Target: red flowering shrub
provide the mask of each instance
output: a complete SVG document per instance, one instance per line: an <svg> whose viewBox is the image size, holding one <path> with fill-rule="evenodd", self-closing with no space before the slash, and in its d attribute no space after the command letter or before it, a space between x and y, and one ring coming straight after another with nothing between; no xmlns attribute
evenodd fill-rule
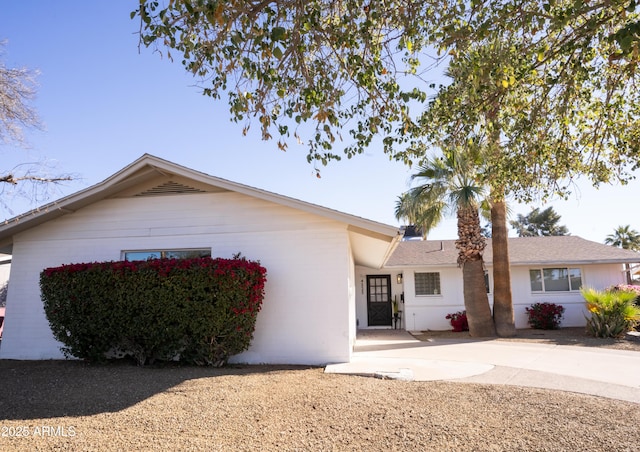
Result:
<svg viewBox="0 0 640 452"><path fill-rule="evenodd" d="M531 327L535 329L558 329L564 312L564 307L553 303L544 302L542 303L535 303L528 307L525 308L528 316L528 322Z"/></svg>
<svg viewBox="0 0 640 452"><path fill-rule="evenodd" d="M452 326L454 332L459 332L468 331L469 329L467 316L466 311L460 311L455 313L451 313L447 314L445 318L449 320Z"/></svg>
<svg viewBox="0 0 640 452"><path fill-rule="evenodd" d="M96 361L104 360L108 354L132 355L141 365L159 360L179 359L184 362L220 366L226 363L229 357L247 349L253 336L256 318L263 300L266 271L259 263L242 259L196 258L192 259L161 259L145 261L123 261L73 264L42 270L40 277L40 284L45 311L55 338L64 344L63 351L67 356Z"/></svg>

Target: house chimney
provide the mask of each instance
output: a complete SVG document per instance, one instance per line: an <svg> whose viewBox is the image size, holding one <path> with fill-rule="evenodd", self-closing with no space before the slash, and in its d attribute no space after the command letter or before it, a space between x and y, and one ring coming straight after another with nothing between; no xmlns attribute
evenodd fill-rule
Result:
<svg viewBox="0 0 640 452"><path fill-rule="evenodd" d="M403 238L403 240L422 240L422 234L419 228L414 225L407 225L400 228L404 231Z"/></svg>

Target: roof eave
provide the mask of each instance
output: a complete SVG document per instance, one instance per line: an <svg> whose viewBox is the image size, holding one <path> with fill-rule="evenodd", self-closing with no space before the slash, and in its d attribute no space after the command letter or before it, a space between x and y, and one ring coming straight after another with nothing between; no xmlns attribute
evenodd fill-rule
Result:
<svg viewBox="0 0 640 452"><path fill-rule="evenodd" d="M569 261L565 260L543 261L529 261L525 262L521 261L517 262L511 262L511 266L521 266L544 265L586 265L609 264L628 264L639 263L640 259L636 260L605 259L601 259L597 260L581 260ZM486 262L487 264L491 264L491 262Z"/></svg>
<svg viewBox="0 0 640 452"><path fill-rule="evenodd" d="M307 212L345 223L373 235L379 234L389 241L394 240L398 233L398 228L324 207L216 177L181 166L149 154L145 154L138 159L103 181L89 187L8 220L0 226L0 248L10 250L13 242L13 236L23 231L77 210L159 174L183 176L200 182Z"/></svg>

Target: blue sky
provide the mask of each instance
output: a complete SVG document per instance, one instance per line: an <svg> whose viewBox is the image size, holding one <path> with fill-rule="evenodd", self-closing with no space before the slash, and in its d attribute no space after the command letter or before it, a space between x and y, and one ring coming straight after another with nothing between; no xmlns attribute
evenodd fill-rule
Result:
<svg viewBox="0 0 640 452"><path fill-rule="evenodd" d="M47 159L57 167L51 173L73 173L77 179L57 188L50 201L102 181L146 152L206 173L388 224L398 225L393 213L397 197L407 189L411 170L402 164L389 161L379 147L371 147L366 154L321 168L321 179L316 178L314 168L306 162L306 148L291 144L287 152L278 151L275 141L263 142L255 132L244 138L241 133L242 125L230 122L227 103L202 96L192 77L184 72L179 62L171 62L149 49L138 49L138 22L128 17L138 2L45 1L13 0L0 3L0 40L7 40L2 58L7 67L25 66L40 71L38 94L35 104L46 130L28 132L30 149L0 147L0 170L7 170L20 163ZM624 187L603 187L596 191L587 184L580 184L568 201L555 201L551 203L573 235L600 242L619 225L629 224L640 230L640 215L634 207L640 197L640 182L636 180ZM11 211L0 210L0 218L11 217L37 206L18 198L4 198ZM451 239L456 237L455 219L448 219L429 235L433 239ZM530 206L512 204L513 213L528 213Z"/></svg>

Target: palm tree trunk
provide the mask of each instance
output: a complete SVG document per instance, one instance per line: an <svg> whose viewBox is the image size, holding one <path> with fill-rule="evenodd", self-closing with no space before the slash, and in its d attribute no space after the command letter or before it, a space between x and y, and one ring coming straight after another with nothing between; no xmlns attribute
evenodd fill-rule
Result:
<svg viewBox="0 0 640 452"><path fill-rule="evenodd" d="M513 337L516 333L512 299L509 252L508 251L508 234L505 195L505 186L499 182L491 186L491 210L493 265L494 289L493 317L497 334L501 337ZM496 101L491 109L487 114L487 121L489 132L489 154L499 162L502 154L500 143L500 133L499 118L500 106Z"/></svg>
<svg viewBox="0 0 640 452"><path fill-rule="evenodd" d="M470 336L475 337L491 337L496 335L496 332L486 291L484 275L484 270L483 261L480 256L478 259L468 260L463 264L463 288L465 307L467 315Z"/></svg>
<svg viewBox="0 0 640 452"><path fill-rule="evenodd" d="M493 267L494 291L493 317L495 324L497 334L501 337L513 337L516 333L512 299L509 255L508 248L508 232L507 227L506 204L502 194L497 194L497 200L493 198L491 209L492 233Z"/></svg>
<svg viewBox="0 0 640 452"><path fill-rule="evenodd" d="M470 336L481 337L495 336L496 332L486 291L482 253L486 243L481 231L477 205L471 204L458 207L457 215L458 219L458 239L455 246L459 251L458 264L462 266L463 274L463 289L465 308L467 315Z"/></svg>

